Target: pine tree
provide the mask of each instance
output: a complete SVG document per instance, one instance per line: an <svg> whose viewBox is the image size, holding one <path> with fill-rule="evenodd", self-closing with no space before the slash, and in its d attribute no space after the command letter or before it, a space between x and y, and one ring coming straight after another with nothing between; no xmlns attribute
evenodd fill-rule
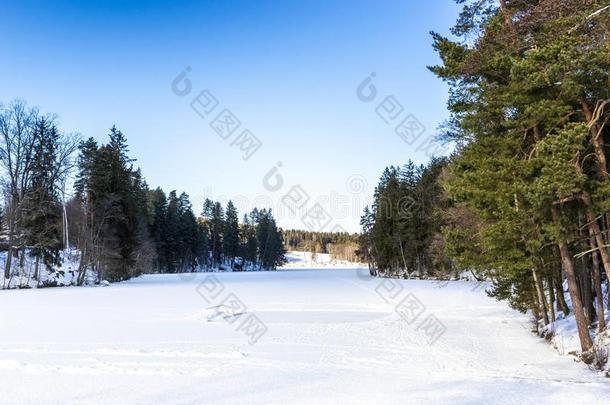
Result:
<svg viewBox="0 0 610 405"><path fill-rule="evenodd" d="M462 207L479 217L473 222L479 230L473 235L453 229L448 235L449 249L457 253L456 260L488 271L494 282L493 295L510 301L513 306L522 310L530 308L539 322L547 323L554 317L553 307L556 296L565 316L566 310L561 287L564 276L568 283L583 353L592 348L588 328L592 313L589 294L594 257L577 264L572 257L579 251L598 252L604 269L610 276L610 256L604 236L609 224L608 220L610 183L606 157L609 132L603 123L609 119L605 101L610 96L608 83L607 30L610 19L605 2L568 0L560 2L500 2L499 6L487 2L483 8L466 5L454 29L453 34L463 37L475 35L476 41L455 41L433 33L434 45L443 63L430 69L451 86L449 109L452 114L445 137L460 143L460 152L451 167L452 180L446 187L456 207ZM581 230L585 225L593 238L587 238ZM486 252L479 257L472 252Z"/></svg>
<svg viewBox="0 0 610 405"><path fill-rule="evenodd" d="M30 248L30 255L36 258L34 277L38 281L40 260L49 271L52 267L60 264L60 252L63 246L62 241L62 229L63 221L62 210L58 194L58 181L57 172L62 169L58 166L58 153L60 138L57 127L42 117L36 124L35 135L36 141L32 163L32 171L28 188L24 217L24 230L27 244Z"/></svg>
<svg viewBox="0 0 610 405"><path fill-rule="evenodd" d="M242 236L241 251L241 255L244 260L245 261L250 263L254 266L257 261L258 248L258 244L256 232L256 224L252 222L252 215L246 215L245 213L243 220L242 232L239 234Z"/></svg>
<svg viewBox="0 0 610 405"><path fill-rule="evenodd" d="M366 206L360 220L360 224L362 231L358 241L358 248L356 252L357 256L363 260L368 264L371 275L376 275L376 270L374 262L374 246L372 236L372 231L375 219L374 215L369 208L369 206Z"/></svg>
<svg viewBox="0 0 610 405"><path fill-rule="evenodd" d="M106 278L111 281L127 279L138 274L137 263L137 252L141 245L145 227L141 220L146 216L145 207L145 185L138 171L132 168L132 161L127 155L128 149L125 138L114 126L111 130L109 144L98 147L92 139L81 145L81 154L79 160L79 172L75 186L77 193L85 208L86 226L82 233L88 237L82 238L83 262L97 271L99 280ZM80 271L82 279L84 268Z"/></svg>
<svg viewBox="0 0 610 405"><path fill-rule="evenodd" d="M214 203L211 215L210 228L211 251L212 261L214 266L220 266L222 263L223 241L223 235L225 219L224 211L220 202Z"/></svg>
<svg viewBox="0 0 610 405"><path fill-rule="evenodd" d="M179 205L179 222L178 227L180 239L180 245L178 251L179 256L181 260L180 271L195 271L198 265L197 260L200 240L198 235L199 229L195 216L192 210L192 206L189 200L189 196L185 193L181 193L178 199Z"/></svg>
<svg viewBox="0 0 610 405"><path fill-rule="evenodd" d="M179 261L180 259L181 240L180 217L180 204L175 190L172 190L168 196L167 215L165 220L166 224L166 231L164 237L164 244L166 248L167 266L167 272L178 272L180 265Z"/></svg>
<svg viewBox="0 0 610 405"><path fill-rule="evenodd" d="M156 262L154 266L157 271L164 271L168 266L168 247L166 243L166 237L168 224L167 221L167 211L168 207L166 195L160 187L156 189L148 192L147 204L148 212L148 220L150 228L150 235L155 244L156 256Z"/></svg>
<svg viewBox="0 0 610 405"><path fill-rule="evenodd" d="M231 261L231 266L233 266L234 260L239 254L239 232L238 213L232 201L229 201L226 208L225 217L225 222L223 244L223 252L226 258Z"/></svg>
<svg viewBox="0 0 610 405"><path fill-rule="evenodd" d="M256 235L258 247L259 269L274 269L284 263L284 258L285 250L283 244L283 238L282 234L278 229L274 218L270 210L264 209L256 212L256 216L258 220L256 224Z"/></svg>

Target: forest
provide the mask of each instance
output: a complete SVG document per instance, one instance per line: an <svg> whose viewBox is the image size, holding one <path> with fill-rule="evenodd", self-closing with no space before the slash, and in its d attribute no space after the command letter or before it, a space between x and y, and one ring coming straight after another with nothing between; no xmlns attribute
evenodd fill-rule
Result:
<svg viewBox="0 0 610 405"><path fill-rule="evenodd" d="M376 274L397 277L454 277L467 270L493 283L489 294L522 311L531 310L542 333L544 326L571 313L575 318L584 359L593 353L592 331L605 331L605 312L610 308L603 298L610 278L610 176L608 172L610 125L610 8L604 0L559 1L463 2L464 8L451 32L457 40L432 32L433 45L443 63L428 68L450 87L448 107L451 116L442 129L441 140L457 143L457 149L448 159L435 159L420 168L411 163L385 169L375 193L375 202L362 216L363 231L358 252Z"/></svg>
<svg viewBox="0 0 610 405"><path fill-rule="evenodd" d="M319 232L289 229L283 230L283 234L286 250L311 252L314 256L320 253L330 255L331 259L336 260L342 260L356 263L359 259L357 254L359 234L351 234L347 232Z"/></svg>
<svg viewBox="0 0 610 405"><path fill-rule="evenodd" d="M99 144L93 137L82 141L78 135L64 133L57 127L55 115L44 114L19 99L0 107L0 164L3 170L2 243L4 263L2 288L58 285L57 279L66 276L65 270L58 270L66 260L76 263L69 278L71 284L99 283L103 281L120 281L150 272L175 273L216 269L247 270L271 270L282 264L284 259L283 237L270 210L257 208L245 215L240 223L236 207L230 200L224 208L220 203L206 199L199 215L195 212L187 194L172 191L167 194L160 188L150 189L140 169L134 166L125 135L114 126L110 130L107 143Z"/></svg>

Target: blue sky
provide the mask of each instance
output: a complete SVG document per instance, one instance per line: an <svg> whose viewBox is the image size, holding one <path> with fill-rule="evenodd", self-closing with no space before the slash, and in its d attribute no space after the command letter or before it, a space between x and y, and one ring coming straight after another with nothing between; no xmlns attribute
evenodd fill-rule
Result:
<svg viewBox="0 0 610 405"><path fill-rule="evenodd" d="M63 130L104 141L113 123L127 135L131 151L151 187L188 192L198 214L204 196L225 201L231 197L242 210L254 205L274 207L280 226L308 228L302 218L318 201L331 219L325 229L338 227L357 232L360 209L369 200L383 167L412 160L423 164L428 158L420 143L437 133L437 128L448 116L446 111L447 87L425 68L439 61L431 46L430 29L446 34L460 10L451 0L435 0L424 2L390 1L157 1L141 2L98 1L80 2L0 1L3 24L0 37L0 101L5 103L18 97L49 112L57 113ZM210 122L226 107L242 122L234 134L225 141L211 129ZM407 143L393 131L397 123L410 114L427 129L415 142ZM246 127L262 142L261 148L247 161L232 142ZM206 88L218 101L218 107L204 120L191 109L190 101ZM388 96L393 95L404 109L389 125L376 113L377 106ZM376 75L372 83L379 93L373 102L362 102L355 93L358 86L372 71ZM192 92L183 98L172 93L172 80L188 66ZM296 185L310 197L293 213L283 205L282 199ZM279 161L282 187L272 191L262 180Z"/></svg>

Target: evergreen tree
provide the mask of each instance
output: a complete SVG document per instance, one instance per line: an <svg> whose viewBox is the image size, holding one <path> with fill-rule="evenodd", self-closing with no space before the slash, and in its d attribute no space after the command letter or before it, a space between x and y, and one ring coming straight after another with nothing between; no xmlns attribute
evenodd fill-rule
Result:
<svg viewBox="0 0 610 405"><path fill-rule="evenodd" d="M44 118L40 118L36 124L35 131L35 143L30 182L28 187L24 218L24 231L27 244L30 248L30 255L36 258L34 279L39 279L39 270L40 260L49 271L55 265L60 265L60 252L63 246L62 241L62 229L63 221L61 204L59 200L58 189L59 179L57 173L62 168L58 166L58 154L60 135L55 125Z"/></svg>
<svg viewBox="0 0 610 405"><path fill-rule="evenodd" d="M239 234L238 213L232 201L229 201L226 208L225 217L225 222L223 244L223 252L226 258L233 263L239 252L239 240L240 236Z"/></svg>
<svg viewBox="0 0 610 405"><path fill-rule="evenodd" d="M255 225L251 219L253 215L244 215L242 230L241 234L241 255L244 261L251 263L253 265L257 262L258 244Z"/></svg>
<svg viewBox="0 0 610 405"><path fill-rule="evenodd" d="M99 147L91 140L81 144L80 167L75 186L78 195L85 206L87 243L83 241L83 251L87 254L82 261L97 270L99 279L106 278L111 281L127 279L138 274L137 263L137 252L142 242L143 232L142 218L146 217L144 184L138 171L132 168L132 160L127 157L128 149L125 138L114 126L111 130L109 144Z"/></svg>
<svg viewBox="0 0 610 405"><path fill-rule="evenodd" d="M372 238L372 231L375 219L374 215L369 208L369 206L366 206L360 220L360 224L362 231L358 241L358 248L356 252L357 255L368 264L371 275L376 275L376 270L374 262L374 246Z"/></svg>
<svg viewBox="0 0 610 405"><path fill-rule="evenodd" d="M213 259L211 255L212 249L213 244L214 246L214 241L212 233L212 222L214 207L214 202L208 198L206 198L203 205L203 209L201 215L202 224L205 238L209 246L208 251L209 252L206 256L206 267L214 266Z"/></svg>
<svg viewBox="0 0 610 405"><path fill-rule="evenodd" d="M256 225L256 233L258 248L259 263L260 269L274 269L284 263L285 250L283 244L283 237L281 231L278 230L275 220L270 210L263 209L257 212L258 221Z"/></svg>
<svg viewBox="0 0 610 405"><path fill-rule="evenodd" d="M193 271L197 269L199 250L198 243L201 243L199 235L200 230L195 216L192 210L192 206L186 193L181 193L178 199L179 205L178 211L180 216L178 226L180 241L180 245L178 251L179 256L181 260L180 271Z"/></svg>
<svg viewBox="0 0 610 405"><path fill-rule="evenodd" d="M168 196L167 215L165 220L166 224L166 230L164 236L164 244L166 248L167 260L167 272L177 272L181 266L180 264L181 236L180 221L181 217L180 208L180 204L176 191L172 190Z"/></svg>
<svg viewBox="0 0 610 405"><path fill-rule="evenodd" d="M568 310L563 299L562 282L567 281L585 361L592 344L588 328L594 316L590 291L601 290L598 280L592 289L593 275L602 267L610 277L610 255L607 238L610 186L607 161L609 130L603 123L608 120L607 100L609 96L607 32L610 16L603 1L566 0L561 2L485 2L484 7L466 5L452 33L464 38L475 35L476 41L451 40L439 34L433 34L435 48L441 56L442 64L430 69L451 86L449 109L452 114L445 137L459 143L460 151L451 168L451 180L446 187L455 207L462 207L463 218L477 216L471 223L478 229L474 235L452 227L447 234L448 249L456 253L456 261L485 271L495 280L492 294L521 310L530 309L538 321L546 324L554 318L555 296L565 316ZM573 255L582 250L589 260L577 265Z"/></svg>
<svg viewBox="0 0 610 405"><path fill-rule="evenodd" d="M154 242L156 251L156 262L154 266L157 271L163 271L168 268L168 247L166 243L166 238L168 223L167 224L168 207L167 198L162 189L158 188L148 192L147 204L148 210L148 220L150 228L150 233L151 237Z"/></svg>
<svg viewBox="0 0 610 405"><path fill-rule="evenodd" d="M225 220L224 211L220 202L216 202L213 206L211 214L210 227L211 253L212 261L214 266L218 266L222 264L223 240L223 235Z"/></svg>

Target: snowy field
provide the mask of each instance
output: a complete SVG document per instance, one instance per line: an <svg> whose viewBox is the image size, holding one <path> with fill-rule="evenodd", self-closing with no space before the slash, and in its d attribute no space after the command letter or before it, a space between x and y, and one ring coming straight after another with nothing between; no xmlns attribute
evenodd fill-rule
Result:
<svg viewBox="0 0 610 405"><path fill-rule="evenodd" d="M53 403L72 404L93 403L254 404L285 403L402 404L421 403L592 404L610 392L609 380L566 357L559 356L547 343L531 335L526 317L487 297L470 282L452 282L442 288L438 283L423 281L401 281L391 286L365 276L367 270L331 269L184 275L151 275L107 287L64 288L2 291L0 295L0 403ZM410 293L425 306L423 315L415 321L395 312L393 300ZM417 324L431 314L439 319L447 330L430 346L426 332ZM261 319L265 333L250 337L242 323L249 319ZM221 302L235 296L247 307L237 311Z"/></svg>
<svg viewBox="0 0 610 405"><path fill-rule="evenodd" d="M330 254L322 253L314 254L310 252L290 251L285 256L286 262L282 269L287 269L296 268L301 269L305 268L310 269L320 269L331 268L335 269L344 268L353 268L356 266L367 266L364 264L358 264L342 260L333 259Z"/></svg>

